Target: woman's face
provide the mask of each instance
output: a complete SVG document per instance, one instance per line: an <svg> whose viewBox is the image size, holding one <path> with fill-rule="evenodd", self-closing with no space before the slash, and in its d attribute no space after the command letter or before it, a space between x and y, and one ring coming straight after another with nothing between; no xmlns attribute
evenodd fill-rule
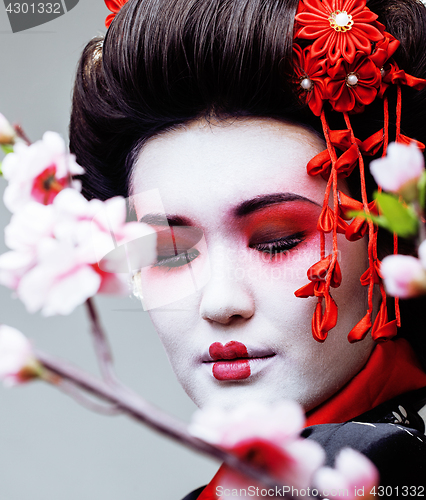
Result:
<svg viewBox="0 0 426 500"><path fill-rule="evenodd" d="M368 266L365 240L350 244L342 235L338 235L343 284L331 293L339 306L339 317L337 325L322 344L312 339L311 320L316 302L315 298L296 298L293 292L308 282L306 273L309 267L319 260L320 239L316 227L323 202L325 183L323 179L306 175L306 166L309 160L325 148L324 144L315 134L300 126L269 119L239 119L229 123L198 121L150 139L141 152L134 171L133 186L134 200L138 218L153 225L158 232L158 260L156 265L141 270L140 279L144 302L181 384L198 406L213 404L230 407L252 398L266 402L289 398L299 401L308 411L336 392L363 367L373 347L370 337L356 344L348 344L347 334L366 312L366 291L358 280Z"/></svg>

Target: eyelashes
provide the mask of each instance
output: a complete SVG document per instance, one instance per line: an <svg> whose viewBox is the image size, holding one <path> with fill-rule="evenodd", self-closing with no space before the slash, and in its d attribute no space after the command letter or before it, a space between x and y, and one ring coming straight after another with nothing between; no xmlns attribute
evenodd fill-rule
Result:
<svg viewBox="0 0 426 500"><path fill-rule="evenodd" d="M190 263L198 257L200 252L194 248L179 254L171 256L163 256L159 255L157 258L157 262L151 267L164 267L170 269L183 266Z"/></svg>
<svg viewBox="0 0 426 500"><path fill-rule="evenodd" d="M285 253L294 248L305 240L306 236L305 232L301 231L282 238L278 238L263 242L248 244L249 248L253 249L266 254L270 254L270 260L278 254ZM164 268L168 270L184 266L195 260L200 254L199 250L193 248L176 255L164 256L158 255L156 263L151 267Z"/></svg>
<svg viewBox="0 0 426 500"><path fill-rule="evenodd" d="M306 233L302 231L303 232L298 232L283 238L278 238L265 242L250 244L249 247L261 252L270 254L271 261L275 255L279 254L284 253L292 249L305 240L306 236Z"/></svg>

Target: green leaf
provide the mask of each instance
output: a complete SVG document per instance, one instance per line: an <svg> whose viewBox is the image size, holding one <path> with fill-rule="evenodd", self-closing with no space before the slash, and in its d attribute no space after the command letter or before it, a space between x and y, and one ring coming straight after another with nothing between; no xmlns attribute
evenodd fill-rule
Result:
<svg viewBox="0 0 426 500"><path fill-rule="evenodd" d="M400 202L398 198L393 195L386 193L381 193L377 192L373 195L376 200L382 216L386 219L389 230L403 237L415 236L417 234L419 222L418 218L413 208Z"/></svg>
<svg viewBox="0 0 426 500"><path fill-rule="evenodd" d="M0 162L0 177L4 176L3 175L2 168L2 162Z"/></svg>
<svg viewBox="0 0 426 500"><path fill-rule="evenodd" d="M426 170L425 170L420 178L418 182L419 197L419 201L420 205L423 210L426 209Z"/></svg>
<svg viewBox="0 0 426 500"><path fill-rule="evenodd" d="M371 220L372 221L377 225L391 231L390 227L389 222L385 217L372 214L367 214L366 212L362 211L350 211L346 213L350 217L361 217L367 220Z"/></svg>
<svg viewBox="0 0 426 500"><path fill-rule="evenodd" d="M8 154L14 151L13 146L8 144L9 145L1 145L1 147L4 153L7 154Z"/></svg>

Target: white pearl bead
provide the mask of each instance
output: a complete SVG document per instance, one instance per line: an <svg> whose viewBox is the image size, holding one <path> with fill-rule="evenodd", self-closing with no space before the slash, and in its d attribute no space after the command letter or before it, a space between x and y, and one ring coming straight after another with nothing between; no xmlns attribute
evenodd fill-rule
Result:
<svg viewBox="0 0 426 500"><path fill-rule="evenodd" d="M301 87L305 90L309 90L312 88L313 84L311 79L307 77L300 82Z"/></svg>
<svg viewBox="0 0 426 500"><path fill-rule="evenodd" d="M348 84L348 85L353 86L357 85L358 81L358 77L354 74L349 74L346 79Z"/></svg>
<svg viewBox="0 0 426 500"><path fill-rule="evenodd" d="M344 11L336 15L335 20L336 24L341 27L347 26L346 25L350 22L348 21L350 20L348 14Z"/></svg>
<svg viewBox="0 0 426 500"><path fill-rule="evenodd" d="M380 69L381 77L384 78L386 74L386 73L385 69L383 67Z"/></svg>

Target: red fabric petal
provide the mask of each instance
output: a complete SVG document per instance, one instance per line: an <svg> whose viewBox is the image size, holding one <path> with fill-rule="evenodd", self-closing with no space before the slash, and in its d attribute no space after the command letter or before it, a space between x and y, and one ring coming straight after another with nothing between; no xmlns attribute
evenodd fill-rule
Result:
<svg viewBox="0 0 426 500"><path fill-rule="evenodd" d="M115 16L119 11L127 2L129 0L104 0L106 7L113 13L108 15L105 21L105 24L107 28L109 27L112 21L115 17Z"/></svg>
<svg viewBox="0 0 426 500"><path fill-rule="evenodd" d="M397 142L409 145L412 143L416 144L419 149L423 152L425 149L425 145L421 142L414 139L408 137L404 135L400 134Z"/></svg>
<svg viewBox="0 0 426 500"><path fill-rule="evenodd" d="M386 302L383 300L373 325L372 332L372 338L377 342L384 342L394 337L397 333L397 321L395 320L389 322L388 319Z"/></svg>
<svg viewBox="0 0 426 500"><path fill-rule="evenodd" d="M347 218L350 219L353 217L349 216L346 216L346 213L350 211L357 211L362 210L363 206L361 202L352 198L340 191L338 192L339 198L339 206L341 210L341 214L343 218Z"/></svg>
<svg viewBox="0 0 426 500"><path fill-rule="evenodd" d="M106 19L105 22L106 29L107 27L108 29L111 23L115 17L116 14L109 14Z"/></svg>
<svg viewBox="0 0 426 500"><path fill-rule="evenodd" d="M377 263L373 263L373 269L369 268L364 272L360 278L360 283L361 281L362 286L368 286L370 283L371 276L373 273L373 283L375 284L379 284L380 282L380 277Z"/></svg>
<svg viewBox="0 0 426 500"><path fill-rule="evenodd" d="M310 282L306 285L305 285L294 292L294 295L299 298L305 298L312 297L316 294L314 292L315 286L315 282Z"/></svg>
<svg viewBox="0 0 426 500"><path fill-rule="evenodd" d="M401 43L390 34L385 31L383 40L379 41L376 45L374 52L370 57L370 60L380 69L392 56Z"/></svg>
<svg viewBox="0 0 426 500"><path fill-rule="evenodd" d="M325 294L325 309L323 318L321 326L321 332L326 336L329 330L335 327L338 317L338 309L336 304L333 298L329 294Z"/></svg>
<svg viewBox="0 0 426 500"><path fill-rule="evenodd" d="M348 227L345 234L346 238L350 241L355 241L363 237L366 233L368 229L368 221L362 217L356 217L351 223ZM373 201L368 204L368 208L371 213L376 215L378 214L376 201ZM362 210L362 204L361 207Z"/></svg>
<svg viewBox="0 0 426 500"><path fill-rule="evenodd" d="M333 288L337 288L341 285L342 279L342 274L340 266L338 261L336 260L334 268L332 272L332 276L330 284Z"/></svg>
<svg viewBox="0 0 426 500"><path fill-rule="evenodd" d="M356 241L364 237L368 229L368 222L362 217L356 217L349 225L345 233L346 238L350 241Z"/></svg>
<svg viewBox="0 0 426 500"><path fill-rule="evenodd" d="M391 77L392 83L397 84L403 84L414 88L417 90L422 90L426 85L426 80L424 79L418 78L405 73L406 72L400 69L394 72Z"/></svg>
<svg viewBox="0 0 426 500"><path fill-rule="evenodd" d="M341 283L342 277L340 266L337 260L335 262L332 270L330 266L332 261L332 255L328 255L328 256L313 265L309 269L307 273L309 280L313 282L326 281L328 273L332 272L331 280L330 285L335 288L339 287ZM321 294L322 290L318 290Z"/></svg>
<svg viewBox="0 0 426 500"><path fill-rule="evenodd" d="M372 326L371 318L371 314L368 312L355 326L348 334L348 339L350 343L354 343L364 339L368 332Z"/></svg>
<svg viewBox="0 0 426 500"><path fill-rule="evenodd" d="M323 333L321 329L322 319L322 306L321 302L318 302L315 309L312 319L312 332L314 339L318 341L319 342L324 342L326 339L328 332Z"/></svg>
<svg viewBox="0 0 426 500"><path fill-rule="evenodd" d="M105 2L106 7L112 12L115 13L117 13L125 3L127 3L128 0L104 0Z"/></svg>
<svg viewBox="0 0 426 500"><path fill-rule="evenodd" d="M348 226L348 225L339 215L338 219L337 232L340 233L345 234Z"/></svg>
<svg viewBox="0 0 426 500"><path fill-rule="evenodd" d="M386 323L381 327L376 329L372 334L372 338L377 342L381 343L385 342L389 340L397 335L397 320L393 320L387 323Z"/></svg>
<svg viewBox="0 0 426 500"><path fill-rule="evenodd" d="M311 266L307 272L308 278L311 281L325 280L331 261L331 254L325 258Z"/></svg>
<svg viewBox="0 0 426 500"><path fill-rule="evenodd" d="M324 206L319 217L317 225L318 230L327 233L331 232L333 230L334 220L334 214L331 208L327 205L325 206Z"/></svg>
<svg viewBox="0 0 426 500"><path fill-rule="evenodd" d="M328 150L324 150L313 158L309 162L307 166L307 173L312 176L321 175L326 181L330 175L331 169L331 162L330 155Z"/></svg>
<svg viewBox="0 0 426 500"><path fill-rule="evenodd" d="M354 169L358 162L358 145L354 144L339 157L336 163L335 167L339 177L344 178L350 175Z"/></svg>
<svg viewBox="0 0 426 500"><path fill-rule="evenodd" d="M329 331L334 328L337 322L338 314L338 309L336 304L331 295L327 294L325 296L325 303L324 314L322 311L322 301L319 301L316 306L312 319L312 329L313 337L319 342L324 342L326 339Z"/></svg>
<svg viewBox="0 0 426 500"><path fill-rule="evenodd" d="M352 140L351 131L348 129L341 130L330 130L330 140L333 146L337 147L343 151L344 151L350 148L352 144Z"/></svg>
<svg viewBox="0 0 426 500"><path fill-rule="evenodd" d="M314 80L314 89L310 93L307 101L309 106L311 110L315 116L320 116L322 111L324 98L322 91L318 86L318 82Z"/></svg>
<svg viewBox="0 0 426 500"><path fill-rule="evenodd" d="M362 153L366 155L375 155L379 151L383 144L384 138L384 129L381 129L361 143L359 147Z"/></svg>

